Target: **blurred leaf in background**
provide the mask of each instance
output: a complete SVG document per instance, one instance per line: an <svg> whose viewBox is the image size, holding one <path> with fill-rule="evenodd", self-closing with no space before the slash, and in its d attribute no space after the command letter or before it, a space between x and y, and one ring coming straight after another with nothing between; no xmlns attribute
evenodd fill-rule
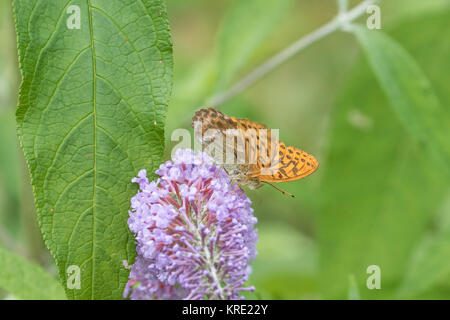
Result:
<svg viewBox="0 0 450 320"><path fill-rule="evenodd" d="M426 234L422 237L413 250L405 271L403 279L398 291L398 297L409 298L419 297L442 298L448 298L450 278L450 268L449 264L450 250L450 196L447 195L432 226Z"/></svg>
<svg viewBox="0 0 450 320"><path fill-rule="evenodd" d="M413 57L394 40L382 32L373 32L362 26L355 26L354 32L359 42L363 48L374 72L390 103L409 135L422 144L428 153L431 160L450 177L450 141L448 136L450 125L450 114L448 109L442 106L425 74L417 64Z"/></svg>
<svg viewBox="0 0 450 320"><path fill-rule="evenodd" d="M255 286L257 292L248 294L249 297L267 299L315 299L320 297L317 294L317 287L318 253L316 243L310 238L288 225L283 223L275 223L271 224L263 224L258 228L259 240L257 245L258 255L252 266L253 271L250 277L249 284Z"/></svg>
<svg viewBox="0 0 450 320"><path fill-rule="evenodd" d="M2 228L7 229L2 232L8 232L8 237L12 236L17 237L20 231L20 216L18 212L20 197L20 159L15 130L15 120L14 113L17 102L17 92L19 80L16 63L17 60L15 42L13 28L12 10L9 2L5 1L0 1L0 39L2 39L2 48L0 51L0 155L0 223Z"/></svg>
<svg viewBox="0 0 450 320"><path fill-rule="evenodd" d="M0 240L8 249L13 250L30 259L47 266L52 265L48 252L44 245L37 221L30 181L22 152L19 147L16 131L15 112L17 105L17 99L20 77L17 60L17 50L11 2L4 0L0 2L0 37L2 44L0 51Z"/></svg>
<svg viewBox="0 0 450 320"><path fill-rule="evenodd" d="M59 281L51 276L40 267L5 249L0 246L0 289L7 289L8 293L12 295L13 298L38 300L57 299L62 300L66 299L64 290Z"/></svg>
<svg viewBox="0 0 450 320"><path fill-rule="evenodd" d="M408 259L418 242L428 230L430 224L448 190L448 178L432 160L429 153L402 124L398 114L391 107L384 93L380 88L370 67L363 61L355 69L354 75L348 81L336 105L332 119L328 154L325 165L321 189L321 195L325 201L318 222L322 291L327 298L343 297L347 276L354 273L359 283L363 283L368 276L365 272L368 265L379 265L382 273L382 290L361 290L362 298L392 298L407 267ZM441 70L449 69L447 57L450 49L450 41L440 36L449 30L450 11L446 10L409 20L401 24L390 33L414 57L433 85L449 82L449 75ZM407 62L389 60L405 68L397 70L403 79L401 84L384 82L383 86L409 85L423 80L415 78L407 79L400 72L410 75ZM438 97L448 102L450 91L437 89ZM411 94L418 94L403 91L397 99L412 101ZM415 106L409 105L413 112Z"/></svg>

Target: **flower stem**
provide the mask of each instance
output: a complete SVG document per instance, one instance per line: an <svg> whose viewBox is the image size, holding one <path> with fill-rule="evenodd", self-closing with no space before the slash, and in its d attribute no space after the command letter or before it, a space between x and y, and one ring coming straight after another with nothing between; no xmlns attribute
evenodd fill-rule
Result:
<svg viewBox="0 0 450 320"><path fill-rule="evenodd" d="M217 286L218 294L218 298L222 300L224 300L225 299L222 287L215 268L213 258L210 254L206 245L203 248L209 270L213 279Z"/></svg>
<svg viewBox="0 0 450 320"><path fill-rule="evenodd" d="M214 96L205 104L210 107L217 107L240 93L252 85L266 74L296 54L312 44L332 33L356 19L365 13L368 6L376 2L378 0L365 0L351 10L346 12L342 12L335 18L326 24L296 41L286 48L277 54L273 56L235 84L226 91Z"/></svg>

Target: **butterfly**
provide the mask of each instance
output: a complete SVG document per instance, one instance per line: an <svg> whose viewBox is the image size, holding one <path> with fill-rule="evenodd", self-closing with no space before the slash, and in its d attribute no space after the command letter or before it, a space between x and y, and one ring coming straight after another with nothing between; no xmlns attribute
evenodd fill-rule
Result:
<svg viewBox="0 0 450 320"><path fill-rule="evenodd" d="M262 124L245 119L239 119L228 116L213 108L198 110L192 118L192 124L195 136L200 142L204 151L223 167L232 180L240 186L246 186L252 189L256 189L266 183L285 194L292 195L276 187L272 183L295 181L306 177L318 169L319 163L315 157L297 148L290 146L286 146L283 142L279 142L274 132Z"/></svg>

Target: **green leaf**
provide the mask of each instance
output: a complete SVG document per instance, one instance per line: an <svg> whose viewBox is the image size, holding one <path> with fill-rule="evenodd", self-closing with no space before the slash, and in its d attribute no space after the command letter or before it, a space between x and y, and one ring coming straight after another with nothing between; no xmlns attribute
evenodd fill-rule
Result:
<svg viewBox="0 0 450 320"><path fill-rule="evenodd" d="M31 175L39 221L45 242L55 259L62 283L66 282L68 266L75 265L81 268L81 290L65 288L69 298L86 299L117 299L121 297L129 272L122 265L123 260L133 261L135 254L133 238L127 226L130 198L138 189L130 181L142 167L151 172L160 164L163 151L165 114L171 89L172 65L172 49L165 6L162 0L120 1L116 0L52 1L48 0L34 1L14 0L16 29L18 36L19 59L23 82L21 86L17 114L18 133ZM69 29L67 24L74 14L71 5L80 7L80 29Z"/></svg>
<svg viewBox="0 0 450 320"><path fill-rule="evenodd" d="M17 144L17 138L14 133L15 122L14 113L12 108L9 108L0 112L0 154L2 155L0 158L0 223L4 225L12 234L18 235L19 217L17 210L20 195L20 166L22 159L21 160Z"/></svg>
<svg viewBox="0 0 450 320"><path fill-rule="evenodd" d="M410 261L407 266L405 275L398 291L398 296L407 298L416 297L421 294L439 284L448 282L450 278L450 268L448 261L450 254L450 197L447 198L435 224L436 227L426 235L422 239L413 252ZM435 296L432 298L438 298Z"/></svg>
<svg viewBox="0 0 450 320"><path fill-rule="evenodd" d="M2 1L0 4L0 39L2 39L2 47L0 51L0 156L0 222L9 232L13 236L19 235L19 220L18 207L20 191L19 192L21 178L20 173L21 165L22 161L15 133L15 118L14 114L17 103L16 88L19 81L19 75L16 69L15 40L15 34L12 32L14 27L12 16L12 8L9 1Z"/></svg>
<svg viewBox="0 0 450 320"><path fill-rule="evenodd" d="M450 116L448 108L444 108L437 97L427 77L415 60L407 51L394 40L380 31L371 31L365 27L355 26L353 30L364 50L372 68L381 86L389 99L391 105L408 132L417 140L425 145L432 159L450 176L450 142L449 138Z"/></svg>
<svg viewBox="0 0 450 320"><path fill-rule="evenodd" d="M16 298L29 300L46 299L44 300L55 299L66 299L64 290L58 281L45 271L39 266L34 264L19 256L0 247L0 287L10 293Z"/></svg>
<svg viewBox="0 0 450 320"><path fill-rule="evenodd" d="M171 106L168 110L166 128L167 132L171 133L174 130L181 127L190 127L191 123L191 119L195 110L200 108L209 94L213 89L217 79L216 66L212 58L205 58L197 65L191 68L191 69L187 75L180 76L175 73L173 96L171 99ZM166 136L167 141L171 141L170 135ZM170 151L168 147L166 151Z"/></svg>
<svg viewBox="0 0 450 320"><path fill-rule="evenodd" d="M317 292L315 275L318 259L317 248L313 240L292 227L284 223L268 223L258 225L258 234L259 240L257 246L258 256L252 264L252 273L249 280L250 285L254 285L256 294L261 294L263 299L291 299L312 298ZM254 296L250 294L246 296L250 298Z"/></svg>
<svg viewBox="0 0 450 320"><path fill-rule="evenodd" d="M357 285L355 276L352 274L353 275L349 275L349 280L348 299L350 300L360 300L360 296L358 287Z"/></svg>
<svg viewBox="0 0 450 320"><path fill-rule="evenodd" d="M224 19L218 39L217 52L218 76L218 83L217 90L221 90L225 88L240 69L245 65L262 43L273 30L287 12L291 9L292 0L247 0L245 1L235 0L232 4Z"/></svg>
<svg viewBox="0 0 450 320"><path fill-rule="evenodd" d="M321 289L326 298L347 298L348 274L354 274L362 299L396 297L397 287L405 272L411 253L422 238L448 189L448 178L430 159L430 155L415 140L399 119L397 110L391 108L385 94L368 64L364 62L356 64L355 69L339 95L332 114L327 157L322 162L322 180L319 197L324 203L318 218L317 232L319 241ZM447 84L450 80L449 74L441 71L450 67L448 57L450 46L450 38L443 39L441 35L450 32L450 26L446 22L450 17L450 11L444 11L404 22L391 32L422 66L442 101L450 101L450 93L447 86L440 88L438 84ZM378 265L381 269L381 290L368 290L365 285L368 275L365 271L369 265ZM398 87L397 79L391 78L389 85Z"/></svg>

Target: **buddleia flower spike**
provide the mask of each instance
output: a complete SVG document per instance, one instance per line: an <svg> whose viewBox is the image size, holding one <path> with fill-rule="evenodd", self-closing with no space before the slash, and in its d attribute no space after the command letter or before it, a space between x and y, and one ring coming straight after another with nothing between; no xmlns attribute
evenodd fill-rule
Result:
<svg viewBox="0 0 450 320"><path fill-rule="evenodd" d="M123 295L132 299L240 299L242 291L253 290L253 287L245 287L244 284L248 279L250 272L249 262L256 257L255 243L257 239L257 232L254 226L257 221L250 206L251 202L241 189L232 184L225 171L214 165L209 157L204 154L194 155L194 151L178 149L172 160L162 164L156 173L161 177L155 181L149 182L144 169L132 181L139 184L139 192L132 198L128 225L136 238L138 255L131 269L129 279Z"/></svg>

